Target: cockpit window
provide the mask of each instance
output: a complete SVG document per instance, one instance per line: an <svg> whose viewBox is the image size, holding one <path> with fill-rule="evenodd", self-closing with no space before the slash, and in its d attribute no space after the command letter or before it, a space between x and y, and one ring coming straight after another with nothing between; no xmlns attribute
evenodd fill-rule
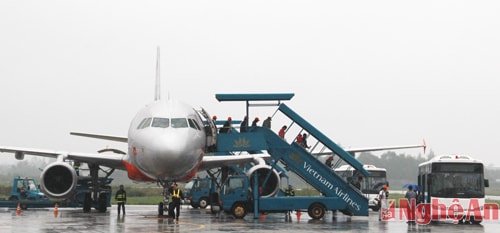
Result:
<svg viewBox="0 0 500 233"><path fill-rule="evenodd" d="M171 124L173 128L187 128L188 126L186 118L172 118L171 120Z"/></svg>
<svg viewBox="0 0 500 233"><path fill-rule="evenodd" d="M169 127L169 118L154 118L152 123L152 127L165 128Z"/></svg>
<svg viewBox="0 0 500 233"><path fill-rule="evenodd" d="M188 118L188 122L190 127L194 129L201 130L200 126L199 126L195 120L193 119Z"/></svg>
<svg viewBox="0 0 500 233"><path fill-rule="evenodd" d="M145 118L145 120L144 118L138 126L137 129L141 129L149 127L151 123L152 118Z"/></svg>

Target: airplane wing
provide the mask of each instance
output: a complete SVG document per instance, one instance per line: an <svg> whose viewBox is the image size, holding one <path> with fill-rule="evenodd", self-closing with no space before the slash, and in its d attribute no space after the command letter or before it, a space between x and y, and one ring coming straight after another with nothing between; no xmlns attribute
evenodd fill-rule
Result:
<svg viewBox="0 0 500 233"><path fill-rule="evenodd" d="M355 153L362 152L378 151L385 150L404 149L418 148L422 148L424 149L424 153L425 155L426 148L426 144L425 139L422 145L411 145L391 146L369 147L361 148L343 148L344 150L353 156L355 156ZM331 155L333 153L331 152L323 152L319 153L312 153L317 156L327 155Z"/></svg>
<svg viewBox="0 0 500 233"><path fill-rule="evenodd" d="M424 144L420 145L411 145L395 146L377 147L356 148L344 149L347 152L353 155L355 153L360 152L377 151L386 150L401 149L420 148L424 148L424 152L425 154L426 146L424 141Z"/></svg>
<svg viewBox="0 0 500 233"><path fill-rule="evenodd" d="M217 155L209 156L204 156L202 162L201 167L200 165L199 170L205 170L226 166L238 164L250 163L251 162L256 162L262 159L264 160L271 159L271 156L267 154L251 154L249 155L225 155L221 156Z"/></svg>
<svg viewBox="0 0 500 233"><path fill-rule="evenodd" d="M22 160L24 157L24 155L29 155L46 157L51 158L58 158L62 156L62 158L79 161L91 164L96 164L108 167L122 170L126 169L122 161L124 154L96 153L78 153L61 151L49 150L27 148L15 147L8 147L0 146L0 152L9 153L14 153L16 158L17 159Z"/></svg>
<svg viewBox="0 0 500 233"><path fill-rule="evenodd" d="M128 142L128 138L124 137L113 136L105 135L94 134L84 133L74 132L70 132L70 135L86 137L101 139L106 140L121 142L125 142L126 143Z"/></svg>

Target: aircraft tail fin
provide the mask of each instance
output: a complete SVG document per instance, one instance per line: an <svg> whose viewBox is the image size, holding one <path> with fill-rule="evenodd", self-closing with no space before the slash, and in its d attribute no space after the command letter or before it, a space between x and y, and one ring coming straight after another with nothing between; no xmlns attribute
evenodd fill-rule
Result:
<svg viewBox="0 0 500 233"><path fill-rule="evenodd" d="M160 48L158 45L157 50L157 58L156 71L156 75L155 92L155 101L161 100L160 99Z"/></svg>

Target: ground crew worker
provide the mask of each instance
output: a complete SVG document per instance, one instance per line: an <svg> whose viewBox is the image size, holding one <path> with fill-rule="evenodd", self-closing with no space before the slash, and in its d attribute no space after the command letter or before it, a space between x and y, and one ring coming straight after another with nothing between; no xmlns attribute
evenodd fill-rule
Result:
<svg viewBox="0 0 500 233"><path fill-rule="evenodd" d="M288 186L285 190L285 196L295 196L295 192L293 187L292 185L288 185ZM286 219L291 221L291 211L286 211L285 214Z"/></svg>
<svg viewBox="0 0 500 233"><path fill-rule="evenodd" d="M127 197L126 192L123 185L120 185L119 190L116 192L115 197L116 202L117 200L118 208L118 215L120 215L120 211L122 208L123 212L123 215L125 215L125 205Z"/></svg>
<svg viewBox="0 0 500 233"><path fill-rule="evenodd" d="M380 191L379 193L379 197L378 197L380 205L379 212L379 221L381 221L386 216L388 211L387 209L388 207L387 200L388 186L386 185L384 185Z"/></svg>
<svg viewBox="0 0 500 233"><path fill-rule="evenodd" d="M78 176L79 176L80 166L80 161L74 161L73 165L73 169L74 168L77 175Z"/></svg>
<svg viewBox="0 0 500 233"><path fill-rule="evenodd" d="M288 187L285 191L285 196L295 196L295 193L292 185L288 185Z"/></svg>
<svg viewBox="0 0 500 233"><path fill-rule="evenodd" d="M172 194L171 192L172 198L173 207L175 210L175 216L173 216L177 222L180 214L180 210L181 200L183 196L182 192L178 187L176 183L173 185Z"/></svg>

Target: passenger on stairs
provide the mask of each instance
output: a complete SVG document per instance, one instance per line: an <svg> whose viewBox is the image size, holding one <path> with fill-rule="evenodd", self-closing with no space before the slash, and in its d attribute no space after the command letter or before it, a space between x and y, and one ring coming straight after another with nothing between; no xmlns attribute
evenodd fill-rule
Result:
<svg viewBox="0 0 500 233"><path fill-rule="evenodd" d="M279 136L280 137L284 139L285 137L285 132L287 128L287 126L285 125L283 125L278 134Z"/></svg>
<svg viewBox="0 0 500 233"><path fill-rule="evenodd" d="M307 143L307 139L308 135L305 133L303 133L302 138L302 143L301 145L305 148L309 149L310 147Z"/></svg>
<svg viewBox="0 0 500 233"><path fill-rule="evenodd" d="M330 155L325 162L325 163L331 170L333 163L333 155Z"/></svg>
<svg viewBox="0 0 500 233"><path fill-rule="evenodd" d="M245 116L243 121L241 122L240 127L240 132L247 132L248 122L248 118L249 117Z"/></svg>
<svg viewBox="0 0 500 233"><path fill-rule="evenodd" d="M225 122L223 126L219 131L219 133L230 133L231 131L231 126L232 118L230 117L228 117L226 122Z"/></svg>
<svg viewBox="0 0 500 233"><path fill-rule="evenodd" d="M266 128L270 128L269 129L271 128L271 119L272 119L269 115L264 121L262 126Z"/></svg>
<svg viewBox="0 0 500 233"><path fill-rule="evenodd" d="M251 126L254 127L258 126L257 125L257 122L259 122L259 118L258 117L254 117L256 118L254 119Z"/></svg>
<svg viewBox="0 0 500 233"><path fill-rule="evenodd" d="M302 146L303 145L302 141L303 143L302 134L301 136L300 132L296 138L296 141L298 144Z"/></svg>

